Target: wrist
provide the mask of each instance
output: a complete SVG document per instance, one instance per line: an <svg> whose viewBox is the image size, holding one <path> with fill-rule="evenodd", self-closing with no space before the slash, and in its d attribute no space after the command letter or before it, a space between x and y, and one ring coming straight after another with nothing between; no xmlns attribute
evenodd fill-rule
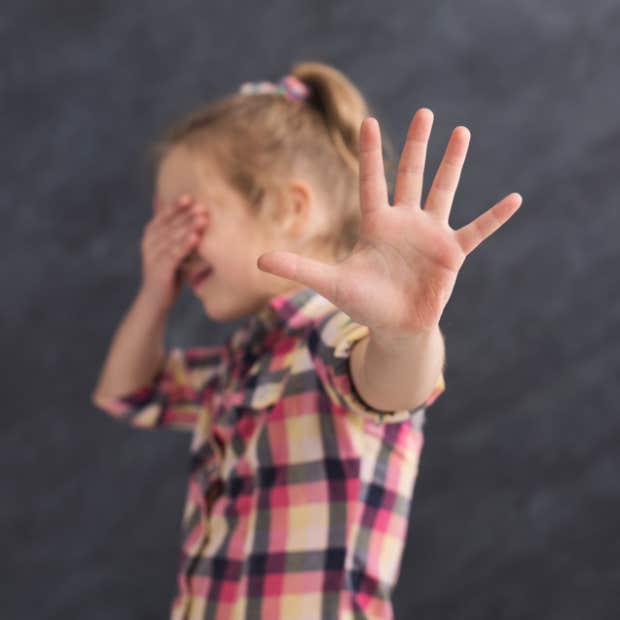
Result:
<svg viewBox="0 0 620 620"><path fill-rule="evenodd" d="M410 331L403 331L388 329L370 329L369 332L370 337L376 347L386 350L395 351L404 349L409 350L423 342L432 340L438 337L443 337L438 323L434 327L428 330Z"/></svg>
<svg viewBox="0 0 620 620"><path fill-rule="evenodd" d="M167 319L173 304L163 304L159 296L153 294L148 288L141 286L135 296L134 305L139 308L139 311L147 315L154 316L158 319L163 320Z"/></svg>

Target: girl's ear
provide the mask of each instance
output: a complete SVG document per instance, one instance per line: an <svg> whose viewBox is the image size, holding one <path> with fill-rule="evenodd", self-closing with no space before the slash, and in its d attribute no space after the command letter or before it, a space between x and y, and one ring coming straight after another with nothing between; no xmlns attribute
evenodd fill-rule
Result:
<svg viewBox="0 0 620 620"><path fill-rule="evenodd" d="M318 208L311 189L308 184L300 180L290 180L280 193L280 224L288 235L298 238L309 232L311 213L313 209Z"/></svg>

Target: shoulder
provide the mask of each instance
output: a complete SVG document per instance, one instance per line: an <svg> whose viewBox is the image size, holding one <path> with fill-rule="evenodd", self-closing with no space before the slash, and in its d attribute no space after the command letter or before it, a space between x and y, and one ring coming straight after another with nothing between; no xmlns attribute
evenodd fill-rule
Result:
<svg viewBox="0 0 620 620"><path fill-rule="evenodd" d="M333 306L312 321L307 333L307 344L312 353L329 360L333 358L346 359L349 355L353 344L369 335L369 328L355 321L340 309Z"/></svg>

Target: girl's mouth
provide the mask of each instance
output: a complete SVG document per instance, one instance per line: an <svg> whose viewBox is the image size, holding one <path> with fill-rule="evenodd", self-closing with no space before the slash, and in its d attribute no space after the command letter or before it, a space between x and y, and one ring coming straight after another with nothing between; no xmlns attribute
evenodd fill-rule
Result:
<svg viewBox="0 0 620 620"><path fill-rule="evenodd" d="M195 275L191 281L191 285L194 289L201 285L211 274L213 271L213 267L209 267Z"/></svg>

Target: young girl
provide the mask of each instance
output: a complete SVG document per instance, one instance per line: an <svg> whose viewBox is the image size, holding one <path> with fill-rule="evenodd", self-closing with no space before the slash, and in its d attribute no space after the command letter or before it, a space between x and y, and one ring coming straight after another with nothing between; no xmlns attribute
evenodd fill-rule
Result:
<svg viewBox="0 0 620 620"><path fill-rule="evenodd" d="M158 148L154 215L145 228L141 246L143 277L139 292L115 334L92 401L112 416L142 428L167 426L192 433L177 590L170 612L173 620L393 618L391 595L398 576L422 445L425 411L444 389L444 344L438 324L466 255L508 220L521 204L519 193L507 196L468 225L454 231L447 221L470 139L466 127L455 128L422 210L423 167L433 114L423 107L413 117L399 164L393 206L389 205L379 127L358 89L338 69L319 63L298 63L280 82L245 83L236 93L202 107L172 127ZM164 350L165 321L184 281L189 284L211 318L217 321L248 317L223 345Z"/></svg>

